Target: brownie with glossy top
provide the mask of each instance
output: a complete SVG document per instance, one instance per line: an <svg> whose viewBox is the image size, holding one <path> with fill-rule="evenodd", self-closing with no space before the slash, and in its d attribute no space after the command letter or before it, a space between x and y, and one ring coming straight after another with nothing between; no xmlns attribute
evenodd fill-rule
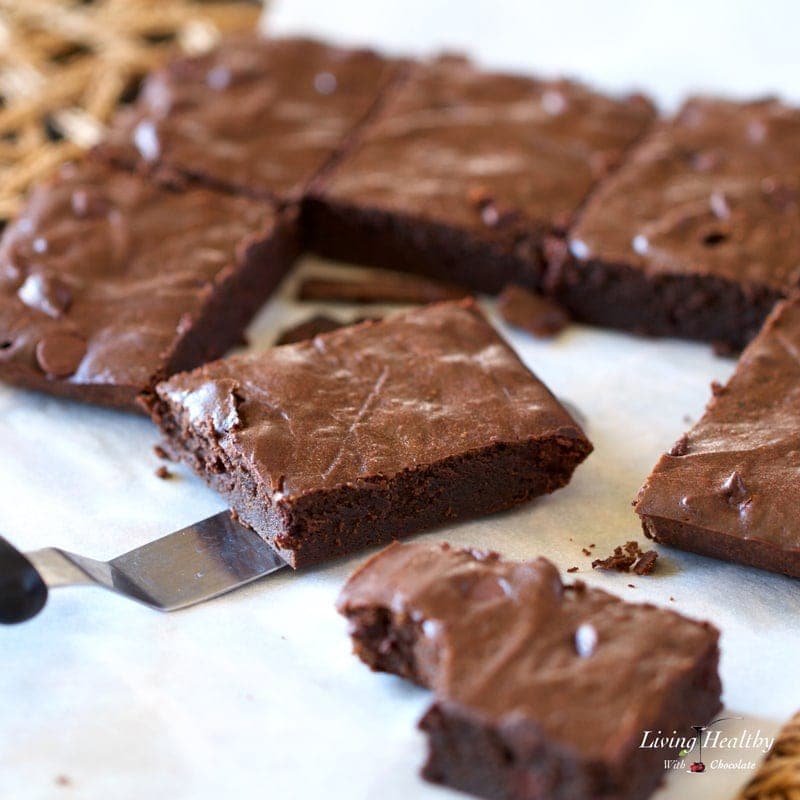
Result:
<svg viewBox="0 0 800 800"><path fill-rule="evenodd" d="M800 285L800 110L771 99L747 103L711 98L689 99L674 119L659 124L632 153L619 171L605 182L591 198L565 242L552 240L547 250L550 262L549 287L577 320L646 333L712 341L740 350L758 331L774 303Z"/></svg>
<svg viewBox="0 0 800 800"><path fill-rule="evenodd" d="M329 257L414 272L494 293L511 281L537 286L542 278L541 243L546 233L562 234L598 181L616 166L629 146L643 134L655 116L651 104L640 96L615 100L568 80L547 80L481 71L463 57L445 57L413 66L408 78L391 92L357 144L332 172L315 182L305 207L310 247Z"/></svg>
<svg viewBox="0 0 800 800"><path fill-rule="evenodd" d="M471 300L440 304L318 335L309 341L219 361L159 384L151 403L152 416L166 435L169 448L223 494L239 519L260 534L294 566L305 566L449 522L506 509L564 486L592 446L573 419L492 328Z"/></svg>
<svg viewBox="0 0 800 800"><path fill-rule="evenodd" d="M709 556L800 577L800 522L796 513L800 496L800 298L783 302L769 318L762 331L743 353L732 377L725 386L714 386L714 394L701 420L660 459L640 491L635 506L647 535L656 541Z"/></svg>
<svg viewBox="0 0 800 800"><path fill-rule="evenodd" d="M330 166L345 151L386 90L404 73L404 63L387 59L370 50L338 47L308 38L272 38L257 34L239 34L226 37L218 47L206 54L176 59L147 77L134 107L119 114L99 152L121 163L189 175L215 187L280 201L299 199L309 182Z"/></svg>
<svg viewBox="0 0 800 800"><path fill-rule="evenodd" d="M580 582L564 585L555 566L543 558L525 562L507 562L497 554L421 542L393 545L373 557L352 576L339 596L338 609L348 619L356 654L373 669L395 673L431 689L436 699L419 724L428 737L429 751L423 777L482 797L506 800L644 800L662 780L665 759L678 760L678 749L640 746L663 732L688 739L695 735L692 726L706 724L720 707L718 631L712 626L651 605L632 604Z"/></svg>
<svg viewBox="0 0 800 800"><path fill-rule="evenodd" d="M294 211L277 212L248 198L223 195L191 184L165 185L96 161L88 160L64 166L54 177L35 188L17 219L5 230L0 245L0 380L94 403L140 410L135 399L159 380L219 357L239 341L249 320L291 266L300 244Z"/></svg>

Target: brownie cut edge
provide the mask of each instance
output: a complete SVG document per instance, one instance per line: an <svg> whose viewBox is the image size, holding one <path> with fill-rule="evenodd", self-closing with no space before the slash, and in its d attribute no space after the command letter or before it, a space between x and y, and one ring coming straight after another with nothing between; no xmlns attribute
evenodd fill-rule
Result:
<svg viewBox="0 0 800 800"><path fill-rule="evenodd" d="M153 181L89 158L65 165L32 192L18 218L6 228L0 241L0 381L82 401L142 412L136 398L170 375L219 357L240 342L245 326L295 261L300 245L296 207L281 210L244 198L223 195L184 181L176 184Z"/></svg>
<svg viewBox="0 0 800 800"><path fill-rule="evenodd" d="M540 289L544 265L540 248L546 233L562 235L594 186L619 163L625 151L646 131L655 116L653 105L639 94L615 100L568 80L545 81L526 76L485 72L461 57L445 56L413 65L405 81L389 95L358 141L333 169L312 184L303 206L310 249L330 258L417 273L440 280L456 282L481 292L498 293L509 281Z"/></svg>
<svg viewBox="0 0 800 800"><path fill-rule="evenodd" d="M655 541L692 552L800 578L800 525L795 512L800 499L797 482L800 454L800 300L796 297L779 303L756 338L745 349L730 380L724 386L714 385L713 395L702 418L657 462L638 494L634 504L646 535Z"/></svg>
<svg viewBox="0 0 800 800"><path fill-rule="evenodd" d="M580 583L563 584L555 567L543 558L521 563L507 562L494 552L455 549L444 543L395 543L374 556L353 574L340 594L337 608L348 620L355 653L373 669L397 674L432 690L435 700L419 724L428 737L428 758L422 774L428 780L483 797L526 800L645 800L662 780L665 759L678 759L677 750L640 747L647 731L693 736L692 726L706 724L720 707L718 631L712 626L650 605L631 604Z"/></svg>
<svg viewBox="0 0 800 800"><path fill-rule="evenodd" d="M548 264L547 287L577 320L648 335L671 336L712 342L739 351L757 334L773 305L798 287L797 265L800 254L800 166L796 144L800 131L800 110L772 98L745 102L709 97L691 97L674 117L656 124L633 150L619 169L598 187L564 240L550 240L545 247Z"/></svg>
<svg viewBox="0 0 800 800"><path fill-rule="evenodd" d="M159 384L148 406L174 455L185 461L228 501L236 516L262 536L294 567L307 566L452 521L504 510L566 485L576 467L593 449L580 428L541 382L530 373L470 301L437 304L379 321L349 326L305 342L217 362Z"/></svg>

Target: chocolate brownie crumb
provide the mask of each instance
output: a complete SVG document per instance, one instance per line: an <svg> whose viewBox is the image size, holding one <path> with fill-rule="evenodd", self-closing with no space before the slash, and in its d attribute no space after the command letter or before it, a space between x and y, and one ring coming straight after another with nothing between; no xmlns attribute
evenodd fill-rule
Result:
<svg viewBox="0 0 800 800"><path fill-rule="evenodd" d="M35 356L37 364L45 374L52 378L65 378L74 374L86 353L86 343L81 337L71 333L56 333L48 335L39 340L35 348Z"/></svg>
<svg viewBox="0 0 800 800"><path fill-rule="evenodd" d="M688 451L689 444L687 435L685 434L679 438L670 451L670 456L679 457L685 455Z"/></svg>
<svg viewBox="0 0 800 800"><path fill-rule="evenodd" d="M152 448L155 454L159 459L168 461L171 460L168 452L160 445L156 445Z"/></svg>
<svg viewBox="0 0 800 800"><path fill-rule="evenodd" d="M571 567L566 570L569 573L574 573L578 572L579 568L575 566L573 567Z"/></svg>
<svg viewBox="0 0 800 800"><path fill-rule="evenodd" d="M634 564L633 569L634 573L640 576L652 574L654 571L656 566L658 555L655 551L651 550L642 554L638 561Z"/></svg>
<svg viewBox="0 0 800 800"><path fill-rule="evenodd" d="M632 570L638 575L648 575L654 571L658 554L654 551L642 551L637 541L629 541L623 546L616 546L612 555L604 559L597 559L592 562L592 569L614 570L627 573Z"/></svg>
<svg viewBox="0 0 800 800"><path fill-rule="evenodd" d="M592 555L591 550L588 549L584 547L583 549L582 547L582 553L587 557L591 556Z"/></svg>
<svg viewBox="0 0 800 800"><path fill-rule="evenodd" d="M155 471L155 475L159 478L163 480L167 480L173 477L172 473L167 467L162 465Z"/></svg>
<svg viewBox="0 0 800 800"><path fill-rule="evenodd" d="M713 354L718 357L725 358L734 358L738 356L740 351L729 342L723 341L715 341L711 343Z"/></svg>
<svg viewBox="0 0 800 800"><path fill-rule="evenodd" d="M566 311L554 301L514 284L508 284L497 298L497 309L505 321L511 325L523 329L540 338L551 337L561 332L569 323L569 317Z"/></svg>

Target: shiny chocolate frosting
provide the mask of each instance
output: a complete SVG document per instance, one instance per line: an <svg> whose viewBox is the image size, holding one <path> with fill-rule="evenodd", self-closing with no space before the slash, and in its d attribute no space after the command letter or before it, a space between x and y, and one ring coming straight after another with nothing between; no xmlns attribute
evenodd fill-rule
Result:
<svg viewBox="0 0 800 800"><path fill-rule="evenodd" d="M763 542L786 554L800 555L800 522L796 513L800 497L800 299L786 301L773 312L760 334L743 353L729 382L724 387L714 386L714 394L701 420L676 443L670 452L662 456L640 491L635 509L640 516L670 520L711 531L731 543L739 539L736 550L750 542Z"/></svg>
<svg viewBox="0 0 800 800"><path fill-rule="evenodd" d="M212 184L263 197L297 198L309 181L345 147L354 129L361 123L403 66L368 50L340 48L309 39L265 37L241 34L226 37L222 44L206 55L178 59L148 76L133 110L119 115L102 150L118 158L168 168L200 178Z"/></svg>
<svg viewBox="0 0 800 800"><path fill-rule="evenodd" d="M349 326L304 342L222 360L171 378L157 387L157 395L182 421L182 425L212 439L232 463L242 462L266 485L267 503L396 474L499 443L558 436L588 453L591 448L582 431L544 385L526 367L487 322L473 301L440 303L378 321Z"/></svg>
<svg viewBox="0 0 800 800"><path fill-rule="evenodd" d="M358 637L364 612L387 613L392 620L391 634L379 645L388 653L394 645L391 636L401 637L410 649L410 677L433 690L438 701L457 706L466 714L496 726L508 746L524 746L526 724L567 752L579 752L585 760L613 761L637 748L643 732L659 718L674 682L683 681L693 666L716 652L719 633L714 627L650 605L627 603L605 592L577 583L564 585L554 564L541 557L527 562L504 561L497 553L455 549L446 544L420 542L392 545L369 560L349 579L338 600L338 610L351 620L351 631ZM710 687L719 691L719 679L711 678Z"/></svg>
<svg viewBox="0 0 800 800"><path fill-rule="evenodd" d="M52 381L108 387L119 396L112 404L125 405L162 374L169 358L214 290L215 283L225 278L244 255L251 243L269 237L276 214L255 201L218 194L199 188L170 188L91 160L65 165L53 178L35 189L17 219L5 230L0 246L0 377L39 388Z"/></svg>
<svg viewBox="0 0 800 800"><path fill-rule="evenodd" d="M635 266L653 274L694 274L715 276L739 283L765 285L786 292L800 284L800 111L771 98L750 103L707 98L690 99L673 120L660 123L635 150L616 175L612 176L594 195L570 235L570 253L580 261L593 260Z"/></svg>
<svg viewBox="0 0 800 800"><path fill-rule="evenodd" d="M641 95L615 100L569 80L547 80L481 71L464 58L448 56L414 66L409 78L387 100L377 122L369 126L361 145L340 165L324 188L324 194L336 202L357 204L478 231L490 238L565 227L596 182L618 163L627 147L644 132L654 117L653 107Z"/></svg>

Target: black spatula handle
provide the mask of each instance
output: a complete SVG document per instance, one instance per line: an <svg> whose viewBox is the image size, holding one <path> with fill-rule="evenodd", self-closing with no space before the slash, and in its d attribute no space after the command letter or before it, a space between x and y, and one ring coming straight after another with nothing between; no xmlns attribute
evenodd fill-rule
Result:
<svg viewBox="0 0 800 800"><path fill-rule="evenodd" d="M37 615L45 605L48 597L48 590L44 581L29 559L15 548L6 540L0 536L0 624L11 624L23 622Z"/></svg>

